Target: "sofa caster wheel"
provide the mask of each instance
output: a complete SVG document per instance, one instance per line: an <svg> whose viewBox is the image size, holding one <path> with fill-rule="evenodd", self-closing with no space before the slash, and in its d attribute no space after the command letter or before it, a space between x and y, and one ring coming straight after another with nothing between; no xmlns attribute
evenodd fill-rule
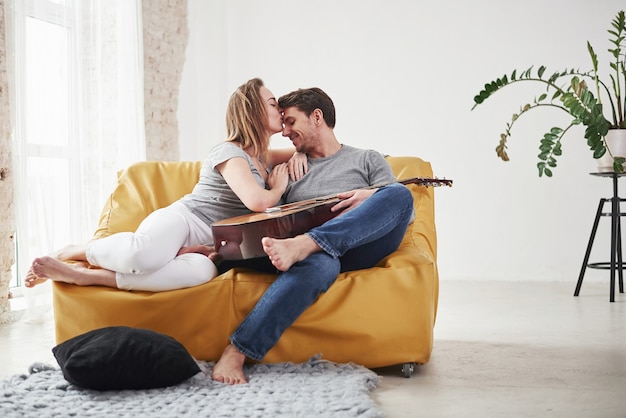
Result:
<svg viewBox="0 0 626 418"><path fill-rule="evenodd" d="M402 371L403 373L405 378L410 378L414 371L415 365L415 363L403 363L402 366Z"/></svg>

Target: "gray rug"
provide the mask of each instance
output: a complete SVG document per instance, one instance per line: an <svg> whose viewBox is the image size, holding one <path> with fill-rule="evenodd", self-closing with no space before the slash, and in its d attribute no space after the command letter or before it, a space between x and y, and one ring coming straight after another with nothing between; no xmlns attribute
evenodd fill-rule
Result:
<svg viewBox="0 0 626 418"><path fill-rule="evenodd" d="M0 382L0 417L6 418L51 417L178 417L182 416L203 417L379 417L383 415L370 397L370 392L377 387L379 378L375 373L363 367L351 364L337 364L314 358L307 363L297 364L292 363L247 365L245 370L249 380L249 384L232 386L212 381L210 375L213 363L200 362L203 372L178 385L162 389L113 391L102 392L80 388L67 382L58 368L42 363L33 364L29 369L30 374L16 375Z"/></svg>

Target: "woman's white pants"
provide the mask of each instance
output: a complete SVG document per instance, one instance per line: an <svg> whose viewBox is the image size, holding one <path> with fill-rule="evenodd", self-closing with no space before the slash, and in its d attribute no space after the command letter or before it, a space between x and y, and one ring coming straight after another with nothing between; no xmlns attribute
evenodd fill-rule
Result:
<svg viewBox="0 0 626 418"><path fill-rule="evenodd" d="M156 210L143 220L135 232L123 232L89 242L86 249L87 260L90 264L116 272L117 288L129 290L163 291L194 286L207 282L217 275L217 269L214 263L205 255L197 253L177 254L182 247L200 244L208 244L213 242L211 228L191 212L182 203L176 202L169 206Z"/></svg>

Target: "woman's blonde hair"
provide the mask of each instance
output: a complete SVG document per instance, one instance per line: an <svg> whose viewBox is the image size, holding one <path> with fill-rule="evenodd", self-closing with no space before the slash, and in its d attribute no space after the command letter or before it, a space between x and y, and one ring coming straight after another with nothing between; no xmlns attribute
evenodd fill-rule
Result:
<svg viewBox="0 0 626 418"><path fill-rule="evenodd" d="M227 109L226 116L227 141L239 143L243 149L253 146L254 154L266 162L268 161L267 157L269 146L268 123L267 121L268 117L265 105L261 96L260 90L264 85L263 81L258 78L253 78L237 88L230 98Z"/></svg>

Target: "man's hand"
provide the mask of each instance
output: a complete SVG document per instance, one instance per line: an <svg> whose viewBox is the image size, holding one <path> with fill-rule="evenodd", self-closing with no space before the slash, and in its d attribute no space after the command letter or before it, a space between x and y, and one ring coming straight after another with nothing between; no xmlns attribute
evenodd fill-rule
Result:
<svg viewBox="0 0 626 418"><path fill-rule="evenodd" d="M216 264L222 261L222 256L216 252L214 246L200 245L195 245L193 246L183 247L178 251L177 256L188 253L197 253L202 254L208 257L212 261Z"/></svg>
<svg viewBox="0 0 626 418"><path fill-rule="evenodd" d="M302 178L308 171L307 158L306 154L298 152L295 152L291 158L287 162L288 169L289 175L292 181L296 181Z"/></svg>
<svg viewBox="0 0 626 418"><path fill-rule="evenodd" d="M356 207L369 197L374 194L377 189L358 189L354 190L336 194L341 201L332 207L331 210L333 212L342 211L348 211Z"/></svg>

